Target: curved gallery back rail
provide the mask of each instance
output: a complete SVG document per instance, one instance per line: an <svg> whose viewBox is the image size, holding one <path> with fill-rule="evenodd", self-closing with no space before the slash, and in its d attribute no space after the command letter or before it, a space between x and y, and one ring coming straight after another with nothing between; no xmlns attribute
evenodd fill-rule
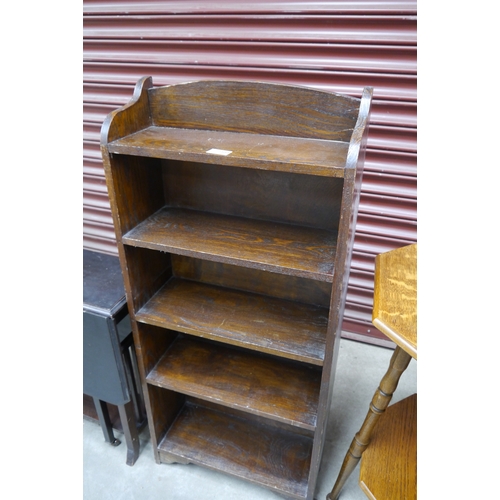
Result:
<svg viewBox="0 0 500 500"><path fill-rule="evenodd" d="M208 81L154 88L150 76L139 80L130 103L109 115L102 127L101 148L145 397L152 440L157 463L195 463L263 485L291 498L312 499L320 463L337 357L373 90L366 87L360 99L299 87L251 82Z"/></svg>

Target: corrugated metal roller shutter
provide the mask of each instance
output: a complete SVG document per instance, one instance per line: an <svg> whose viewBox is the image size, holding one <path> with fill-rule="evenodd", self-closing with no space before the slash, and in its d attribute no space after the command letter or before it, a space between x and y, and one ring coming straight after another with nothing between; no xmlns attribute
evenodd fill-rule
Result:
<svg viewBox="0 0 500 500"><path fill-rule="evenodd" d="M268 1L238 2L232 1L207 2L191 0L181 1L122 1L84 0L84 63L83 67L84 79L84 248L116 254L115 238L99 148L100 127L107 114L129 100L136 81L144 75L152 75L155 86L202 79L238 79L288 83L359 96L364 85L374 86L374 101L360 207L344 322L345 336L379 344L385 344L384 337L372 327L374 257L379 253L417 241L417 146L416 1L347 0L343 1Z"/></svg>

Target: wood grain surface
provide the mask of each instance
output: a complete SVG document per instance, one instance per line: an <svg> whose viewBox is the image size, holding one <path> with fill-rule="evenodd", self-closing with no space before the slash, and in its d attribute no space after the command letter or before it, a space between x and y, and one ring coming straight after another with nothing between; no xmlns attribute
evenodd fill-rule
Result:
<svg viewBox="0 0 500 500"><path fill-rule="evenodd" d="M391 500L398 499L413 500L417 498L417 395L415 394L389 407L379 421L373 433L370 444L362 456L360 471L360 486L370 499L379 500Z"/></svg>
<svg viewBox="0 0 500 500"><path fill-rule="evenodd" d="M275 491L296 498L305 498L307 494L307 483L312 447L312 438L260 424L238 417L187 403L160 445L160 458L165 452L167 461L171 461L173 456L192 463L223 471L231 475L269 487Z"/></svg>
<svg viewBox="0 0 500 500"><path fill-rule="evenodd" d="M110 114L102 126L101 149L143 385L155 458L158 463L195 463L252 481L288 498L313 500L324 445L354 237L373 89L365 88L360 99L303 87L258 82L202 81L154 88L150 76L138 81L131 102Z"/></svg>
<svg viewBox="0 0 500 500"><path fill-rule="evenodd" d="M176 341L146 378L148 382L165 388L254 414L260 415L296 426L314 430L316 423L321 375L321 370L306 365L264 356L254 351L242 350L185 336Z"/></svg>
<svg viewBox="0 0 500 500"><path fill-rule="evenodd" d="M328 310L324 308L221 287L173 278L135 315L138 321L168 328L182 332L280 356L319 365L323 362L328 319Z"/></svg>
<svg viewBox="0 0 500 500"><path fill-rule="evenodd" d="M340 214L340 203L344 182L343 178L314 176L246 168L235 168L225 165L181 161L162 161L163 179L166 200L164 205L202 211L313 227L330 230L338 229Z"/></svg>
<svg viewBox="0 0 500 500"><path fill-rule="evenodd" d="M332 141L338 140L347 142L351 139L358 115L360 103L359 99L344 95L303 87L251 81L244 82L240 81L208 80L148 89L152 119L155 126L243 132L261 136L281 136L322 139Z"/></svg>
<svg viewBox="0 0 500 500"><path fill-rule="evenodd" d="M172 254L173 274L176 277L199 282L272 297L328 308L330 304L332 286L330 283L293 276L263 271L256 269L198 259Z"/></svg>
<svg viewBox="0 0 500 500"><path fill-rule="evenodd" d="M348 151L349 143L290 137L264 136L244 133L198 130L176 129L152 126L126 137L110 143L108 147L111 153L176 160L182 155L184 161L201 162L269 170L337 177L343 177Z"/></svg>
<svg viewBox="0 0 500 500"><path fill-rule="evenodd" d="M413 244L381 254L376 257L373 317L373 324L415 359L417 359L417 244Z"/></svg>
<svg viewBox="0 0 500 500"><path fill-rule="evenodd" d="M337 239L337 231L329 231L306 227L189 210L165 207L151 216L126 234L122 239L125 244L238 265L331 282L333 278L333 268Z"/></svg>

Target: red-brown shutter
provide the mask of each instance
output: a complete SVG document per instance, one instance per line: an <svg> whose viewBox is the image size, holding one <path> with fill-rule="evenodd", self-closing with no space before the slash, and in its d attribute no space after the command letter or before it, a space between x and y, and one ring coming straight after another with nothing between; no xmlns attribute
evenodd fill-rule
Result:
<svg viewBox="0 0 500 500"><path fill-rule="evenodd" d="M344 336L382 345L388 344L384 336L372 326L374 259L376 254L417 241L417 166L416 1L375 1L366 0L324 1L270 0L204 2L199 0L159 1L124 0L120 1L83 0L84 109L83 138L84 248L112 254L116 253L116 243L99 148L100 127L106 115L130 99L136 81L142 76L151 75L156 86L203 79L238 79L288 83L359 96L364 86L374 86L374 99L365 170L343 328Z"/></svg>

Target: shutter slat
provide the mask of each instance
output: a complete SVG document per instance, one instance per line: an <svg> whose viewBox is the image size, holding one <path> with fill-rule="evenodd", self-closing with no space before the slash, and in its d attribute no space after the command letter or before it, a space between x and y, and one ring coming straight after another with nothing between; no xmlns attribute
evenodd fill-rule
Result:
<svg viewBox="0 0 500 500"><path fill-rule="evenodd" d="M129 62L150 64L223 66L313 69L401 73L416 74L416 47L396 46L302 43L271 43L229 42L160 40L85 40L83 46L85 61Z"/></svg>
<svg viewBox="0 0 500 500"><path fill-rule="evenodd" d="M321 90L340 93L360 97L363 88L370 85L374 86L374 99L380 99L410 101L416 102L417 94L416 75L407 75L403 74L391 75L383 73L363 73L317 70L282 69L192 65L161 65L133 63L125 63L85 62L83 66L83 79L88 82L115 83L133 85L144 75L155 75L155 86L180 83L189 81L213 79L242 80L255 80L264 82L302 85Z"/></svg>
<svg viewBox="0 0 500 500"><path fill-rule="evenodd" d="M234 0L220 0L216 2L205 2L198 0L182 0L165 2L164 0L123 0L116 2L109 0L85 0L83 12L88 13L166 13L179 14L183 13L196 14L219 14L228 12L249 13L265 13L269 14L282 12L299 13L340 13L363 12L372 14L383 13L408 14L416 12L417 4L415 0L341 0L333 3L316 0L255 0L251 2L234 2Z"/></svg>
<svg viewBox="0 0 500 500"><path fill-rule="evenodd" d="M217 16L197 15L157 15L84 16L83 31L85 39L170 40L230 40L270 42L275 41L312 43L310 42L348 43L416 45L417 37L417 23L416 16L408 15L339 15L335 13L326 15L306 15L295 14L261 15L246 15L222 14Z"/></svg>

